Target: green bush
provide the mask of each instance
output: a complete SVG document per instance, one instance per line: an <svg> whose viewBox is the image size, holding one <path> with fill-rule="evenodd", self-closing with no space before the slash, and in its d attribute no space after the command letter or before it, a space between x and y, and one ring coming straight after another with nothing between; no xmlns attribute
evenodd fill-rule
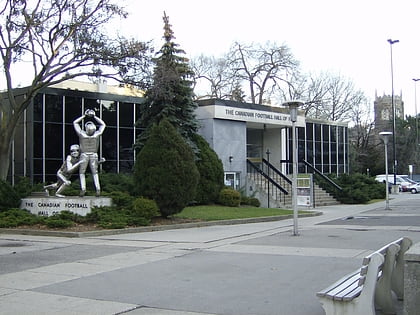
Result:
<svg viewBox="0 0 420 315"><path fill-rule="evenodd" d="M44 217L37 216L24 209L11 208L0 213L0 228L8 228L20 226L25 225L29 225L29 226L37 224L43 224L45 219Z"/></svg>
<svg viewBox="0 0 420 315"><path fill-rule="evenodd" d="M132 204L135 198L136 197L131 196L128 192L116 190L109 193L106 193L106 195L112 198L113 204L114 205L120 209L128 209L132 207Z"/></svg>
<svg viewBox="0 0 420 315"><path fill-rule="evenodd" d="M123 211L114 206L108 207L93 207L90 213L87 214L86 217L87 222L94 223L103 228L108 229L118 229L127 227L129 220L127 214Z"/></svg>
<svg viewBox="0 0 420 315"><path fill-rule="evenodd" d="M74 222L73 222L69 220L62 219L58 216L60 215L54 215L45 219L45 225L50 228L66 228L70 227L74 225Z"/></svg>
<svg viewBox="0 0 420 315"><path fill-rule="evenodd" d="M241 196L241 199L240 204L243 205L248 205L258 207L261 205L259 199L253 197Z"/></svg>
<svg viewBox="0 0 420 315"><path fill-rule="evenodd" d="M241 197L239 192L231 188L225 188L220 191L218 202L222 205L233 207L237 207L240 205Z"/></svg>
<svg viewBox="0 0 420 315"><path fill-rule="evenodd" d="M155 201L146 198L140 197L134 200L131 207L128 211L130 225L146 225L150 224L151 219L159 215L159 209Z"/></svg>
<svg viewBox="0 0 420 315"><path fill-rule="evenodd" d="M216 203L218 199L220 191L224 186L224 173L222 161L218 157L214 150L209 145L205 139L201 135L195 134L194 141L199 151L197 158L196 165L200 175L195 198L195 202L198 204L209 204Z"/></svg>
<svg viewBox="0 0 420 315"><path fill-rule="evenodd" d="M342 174L338 177L334 175L330 175L328 176L343 189L340 191L334 188L324 180L317 177L316 178L319 185L333 195L339 201L346 204L357 204L366 203L373 199L384 199L386 193L384 184L378 182L373 178L363 174L355 173L357 174Z"/></svg>
<svg viewBox="0 0 420 315"><path fill-rule="evenodd" d="M15 208L19 207L20 202L20 198L16 191L13 188L8 182L1 180L0 181L0 211L3 211L11 208Z"/></svg>
<svg viewBox="0 0 420 315"><path fill-rule="evenodd" d="M167 119L163 119L158 125L153 125L149 138L137 156L134 169L134 178L136 190L136 194L156 201L160 212L163 217L167 217L180 212L195 198L197 184L199 179L199 175L194 158L194 154L191 148Z"/></svg>

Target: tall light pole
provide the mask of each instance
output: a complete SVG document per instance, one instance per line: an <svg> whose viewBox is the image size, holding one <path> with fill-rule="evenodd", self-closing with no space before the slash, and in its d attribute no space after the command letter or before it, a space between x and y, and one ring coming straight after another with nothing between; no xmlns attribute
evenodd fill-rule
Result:
<svg viewBox="0 0 420 315"><path fill-rule="evenodd" d="M298 220L297 197L297 157L298 151L297 153L296 131L297 111L298 107L304 104L302 101L297 100L287 101L287 102L283 103L283 106L288 106L290 110L290 117L292 124L292 164L293 168L292 187L292 197L293 219L293 236L299 236L298 229Z"/></svg>
<svg viewBox="0 0 420 315"><path fill-rule="evenodd" d="M385 210L391 210L389 206L389 190L388 171L388 150L387 148L389 140L389 136L393 135L392 134L392 132L386 131L382 132L380 132L379 135L381 135L384 143L385 151L385 163L386 185L386 203Z"/></svg>
<svg viewBox="0 0 420 315"><path fill-rule="evenodd" d="M392 88L391 101L393 120L392 128L393 142L393 176L394 174L393 186L395 189L396 181L397 168L396 147L396 135L395 131L396 127L396 113L394 101L394 89L393 70L393 66L392 49L392 45L399 42L399 40L396 40L388 39L390 46L391 68L391 82Z"/></svg>
<svg viewBox="0 0 420 315"><path fill-rule="evenodd" d="M420 81L420 78L413 78L414 84L414 89L415 107L415 113L416 131L416 151L417 153L417 148L419 144L418 129L418 117L417 104L417 100L416 89L417 81ZM417 160L415 161L417 164ZM416 158L417 159L417 155Z"/></svg>

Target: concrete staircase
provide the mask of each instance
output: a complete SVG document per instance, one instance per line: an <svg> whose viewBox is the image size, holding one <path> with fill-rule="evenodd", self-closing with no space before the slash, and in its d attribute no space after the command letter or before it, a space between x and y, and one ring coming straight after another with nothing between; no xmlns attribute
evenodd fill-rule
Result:
<svg viewBox="0 0 420 315"><path fill-rule="evenodd" d="M250 189L249 193L251 193L254 197L259 199L262 207L292 209L292 189L290 184L288 187L284 187L290 194L285 194L280 191L272 185L268 186L267 180L261 177L259 180L254 180L248 175L248 186ZM326 206L340 204L334 197L320 187L314 183L314 191L315 199L313 202L313 207Z"/></svg>

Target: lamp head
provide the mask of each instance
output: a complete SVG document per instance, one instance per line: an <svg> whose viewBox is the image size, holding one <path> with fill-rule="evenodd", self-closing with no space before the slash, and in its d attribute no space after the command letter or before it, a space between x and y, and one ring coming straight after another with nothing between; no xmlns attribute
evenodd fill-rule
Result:
<svg viewBox="0 0 420 315"><path fill-rule="evenodd" d="M304 102L300 100L291 100L283 103L282 105L285 106L289 107L290 111L290 118L292 122L296 122L297 120L297 108L300 106L304 105Z"/></svg>

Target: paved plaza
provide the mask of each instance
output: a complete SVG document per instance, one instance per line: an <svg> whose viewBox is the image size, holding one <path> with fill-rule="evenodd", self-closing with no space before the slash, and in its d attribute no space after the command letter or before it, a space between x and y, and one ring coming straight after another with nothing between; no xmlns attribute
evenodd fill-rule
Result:
<svg viewBox="0 0 420 315"><path fill-rule="evenodd" d="M292 236L293 220L287 220L231 225L219 225L148 232L71 238L67 237L0 234L0 314L116 314L139 315L283 315L325 314L315 294L339 278L359 267L363 257L386 244L403 236L411 238L415 244L420 242L420 194L402 193L390 196L391 210L385 210L385 202L366 205L343 205L315 208L323 215L298 219L299 236Z"/></svg>

